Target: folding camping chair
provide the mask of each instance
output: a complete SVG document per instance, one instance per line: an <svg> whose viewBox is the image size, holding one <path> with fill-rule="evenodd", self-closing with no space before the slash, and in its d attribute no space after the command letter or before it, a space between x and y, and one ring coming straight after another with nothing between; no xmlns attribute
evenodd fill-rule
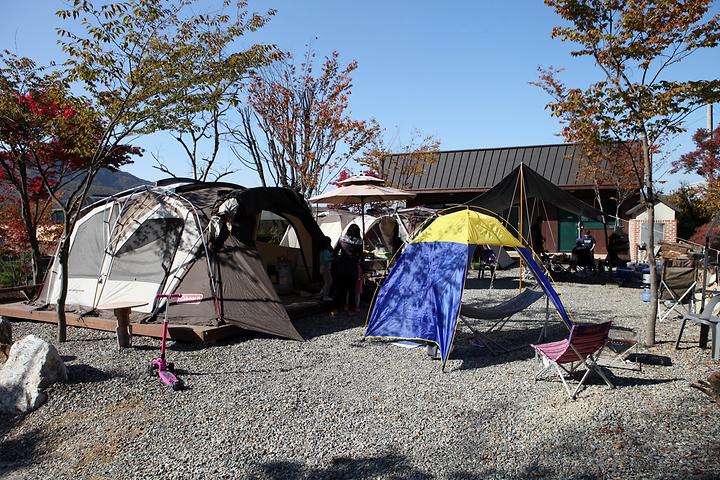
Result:
<svg viewBox="0 0 720 480"><path fill-rule="evenodd" d="M713 311L720 301L720 295L715 295L706 301L703 311L699 314L688 313L683 316L680 331L674 348L678 349L680 344L683 333L687 322L691 321L698 324L709 326L712 333L712 340L711 347L713 360L720 360L720 317L713 315Z"/></svg>
<svg viewBox="0 0 720 480"><path fill-rule="evenodd" d="M482 307L476 304L461 304L459 320L465 325L477 336L479 341L484 344L493 355L498 354L491 345L504 352L509 352L510 350L494 340L486 336L493 331L499 331L509 321L511 317L529 307L545 295L542 291L528 289L524 289L521 293L506 301L490 307ZM469 318L476 320L495 320L494 324L483 333L467 320ZM547 325L548 315L546 315L546 320L540 335L540 339L543 336Z"/></svg>
<svg viewBox="0 0 720 480"><path fill-rule="evenodd" d="M491 286L492 284L492 280L494 280L496 266L497 262L497 258L495 252L489 248L485 248L480 251L478 278L484 278L485 270L490 270Z"/></svg>
<svg viewBox="0 0 720 480"><path fill-rule="evenodd" d="M637 360L637 356L639 352L639 343L637 333L631 328L615 326L610 331L606 345L606 352L610 358L598 366L612 369L615 368L638 371L642 371L642 363ZM635 356L636 360L629 360L631 355Z"/></svg>
<svg viewBox="0 0 720 480"><path fill-rule="evenodd" d="M672 259L669 258L664 260L661 277L658 288L658 321L664 321L673 313L680 315L684 315L693 313L693 304L695 290L697 283L697 274L698 262L693 259L676 258ZM660 307L665 308L662 312Z"/></svg>
<svg viewBox="0 0 720 480"><path fill-rule="evenodd" d="M596 372L611 389L615 388L599 367L597 360L606 345L612 322L606 322L601 324L574 324L567 338L560 341L532 345L536 352L536 357L542 361L543 366L534 377L536 381L548 370L555 367L568 394L572 399L576 399L577 395L592 371ZM565 379L564 373L573 374L580 365L585 365L586 371L575 389L572 393ZM566 363L571 365L565 368Z"/></svg>

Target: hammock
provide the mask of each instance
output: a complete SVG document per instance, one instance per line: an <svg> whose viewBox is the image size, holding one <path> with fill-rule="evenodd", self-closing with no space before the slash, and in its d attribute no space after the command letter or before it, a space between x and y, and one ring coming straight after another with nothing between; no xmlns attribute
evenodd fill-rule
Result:
<svg viewBox="0 0 720 480"><path fill-rule="evenodd" d="M488 333L494 330L499 331L510 319L514 315L528 308L541 298L546 296L543 291L528 289L524 289L520 294L504 302L489 307L478 304L462 304L460 311L460 319L469 329L475 333L483 344L494 354L496 353L490 345L491 344L508 353L509 350L486 336L471 325L466 319L469 318L480 320L498 320L484 333ZM541 338L546 330L544 325L541 334ZM548 315L546 313L546 325Z"/></svg>

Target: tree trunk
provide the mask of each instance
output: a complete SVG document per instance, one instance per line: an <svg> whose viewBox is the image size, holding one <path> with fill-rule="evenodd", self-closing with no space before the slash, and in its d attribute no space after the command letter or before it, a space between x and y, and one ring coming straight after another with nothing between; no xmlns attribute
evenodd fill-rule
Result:
<svg viewBox="0 0 720 480"><path fill-rule="evenodd" d="M68 283L68 270L69 248L70 244L69 239L70 231L66 221L65 227L58 252L60 284L60 292L57 301L57 342L66 342L66 324L65 305L67 297Z"/></svg>
<svg viewBox="0 0 720 480"><path fill-rule="evenodd" d="M40 263L42 256L40 253L40 244L37 239L35 235L28 232L28 239L30 243L31 256L32 260L33 280L33 284L36 285L42 280L40 277Z"/></svg>
<svg viewBox="0 0 720 480"><path fill-rule="evenodd" d="M33 284L38 284L40 275L39 270L41 256L39 244L37 237L37 226L32 217L31 212L30 203L27 198L27 193L21 193L21 213L31 249L32 279ZM22 176L25 181L26 176Z"/></svg>
<svg viewBox="0 0 720 480"><path fill-rule="evenodd" d="M656 324L658 305L658 286L657 271L654 253L655 244L654 231L654 194L652 174L652 163L647 134L643 133L642 139L644 176L645 199L647 212L648 230L647 258L649 263L650 285L651 296L650 299L650 309L646 322L646 326L644 334L644 345L648 347L655 345Z"/></svg>
<svg viewBox="0 0 720 480"><path fill-rule="evenodd" d="M601 196L599 184L597 180L598 179L594 179L594 189L600 212L601 210L602 216L603 230L606 249L607 251L607 246L609 245L609 241L607 227L607 215L605 211Z"/></svg>

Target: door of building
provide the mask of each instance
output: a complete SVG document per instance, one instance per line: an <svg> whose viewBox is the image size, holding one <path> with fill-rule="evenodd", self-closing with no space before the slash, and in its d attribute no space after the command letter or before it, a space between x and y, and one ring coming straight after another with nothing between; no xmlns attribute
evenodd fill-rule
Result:
<svg viewBox="0 0 720 480"><path fill-rule="evenodd" d="M577 224L578 222L578 217L574 214L559 209L557 210L558 226L558 250L561 252L570 252L574 248L578 234Z"/></svg>

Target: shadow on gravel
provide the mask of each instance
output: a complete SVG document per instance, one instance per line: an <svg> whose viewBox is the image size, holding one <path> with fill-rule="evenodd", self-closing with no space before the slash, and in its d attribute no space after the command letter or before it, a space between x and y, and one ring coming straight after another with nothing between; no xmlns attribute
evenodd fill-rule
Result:
<svg viewBox="0 0 720 480"><path fill-rule="evenodd" d="M102 341L107 340L115 341L116 337L114 333L112 334L105 332L100 332L100 334L94 335L88 336L90 337L79 338L72 335L71 332L68 332L68 336L67 343L85 343ZM75 327L75 331L84 333L89 332L96 332L83 327Z"/></svg>
<svg viewBox="0 0 720 480"><path fill-rule="evenodd" d="M365 322L367 314L367 307L362 309L357 315L349 315L345 312L339 313L334 316L327 314L320 316L307 317L293 321L293 324L300 334L307 340L326 335L363 326Z"/></svg>
<svg viewBox="0 0 720 480"><path fill-rule="evenodd" d="M15 415L10 414L0 413L0 438L4 437L14 427L22 422L24 416L19 414ZM5 443L0 443L0 458L1 460L3 451L2 447Z"/></svg>
<svg viewBox="0 0 720 480"><path fill-rule="evenodd" d="M465 284L465 290L488 290L490 287L490 278L467 278ZM514 279L508 278L496 278L493 283L493 289L499 290L512 289L518 290L519 285L519 279L515 278Z"/></svg>
<svg viewBox="0 0 720 480"><path fill-rule="evenodd" d="M449 358L457 360L462 360L462 364L455 370L470 370L508 363L516 361L523 361L534 357L534 351L528 346L523 346L508 353L493 355L482 346L471 344L455 346L455 350ZM447 368L446 371L452 371Z"/></svg>
<svg viewBox="0 0 720 480"><path fill-rule="evenodd" d="M602 372L607 375L610 381L617 387L632 387L648 385L657 385L679 381L683 381L686 379L680 378L667 378L659 379L632 377L625 373L626 371L619 376L615 375L611 369L603 368ZM594 374L593 373L586 383L593 385L604 385L604 381Z"/></svg>
<svg viewBox="0 0 720 480"><path fill-rule="evenodd" d="M6 473L10 473L18 467L23 465L27 465L37 461L37 453L45 438L38 428L23 433L12 439L7 439L0 441L0 476ZM6 430L5 424L2 426L3 438L12 426ZM0 417L0 423L4 419ZM15 422L19 423L20 419Z"/></svg>
<svg viewBox="0 0 720 480"><path fill-rule="evenodd" d="M226 339L197 342L169 341L167 347L167 351L192 352L206 350L212 348L224 347L245 342L254 339L269 338L278 338L269 335L265 335L261 333L256 333L244 332ZM139 347L132 347L139 350L148 351L155 351L159 353L160 349L160 340L156 339L158 344Z"/></svg>
<svg viewBox="0 0 720 480"><path fill-rule="evenodd" d="M463 329L454 344L450 359L463 360L459 370L468 370L486 367L534 358L534 350L529 345L536 342L542 329L539 322L532 322L536 327L503 330L486 334L488 338L504 346L510 352L502 352L498 351L494 354L478 340L477 336ZM560 339L567 335L567 329L562 325L553 323L548 325L546 342ZM493 345L494 350L498 348ZM521 324L525 322L515 322Z"/></svg>
<svg viewBox="0 0 720 480"><path fill-rule="evenodd" d="M387 454L368 458L348 458L344 457L334 458L329 466L321 467L310 467L293 461L280 461L264 463L256 466L256 471L250 474L249 479L261 479L282 480L290 478L295 479L342 479L365 478L391 478L397 480L428 480L436 478L415 468L405 457L395 454Z"/></svg>
<svg viewBox="0 0 720 480"><path fill-rule="evenodd" d="M604 285L609 283L612 284L616 283L613 277L605 272L599 272L591 273L586 275L581 272L580 273L562 272L552 272L552 278L555 283L566 283L578 285Z"/></svg>
<svg viewBox="0 0 720 480"><path fill-rule="evenodd" d="M266 373L289 372L299 370L303 370L308 367L305 365L299 365L294 367L281 367L270 369L265 369L261 368L255 369L218 370L208 371L192 371L181 369L175 369L175 373L179 376L183 377L188 376L188 377L197 376L227 376L249 374L249 375L256 374Z"/></svg>
<svg viewBox="0 0 720 480"><path fill-rule="evenodd" d="M474 458L477 466L458 467L442 478L456 480L498 478L517 480L526 479L592 479L603 480L613 478L714 479L720 478L717 460L720 449L713 440L709 445L707 439L713 437L714 431L708 431L707 411L691 408L679 409L672 403L662 406L649 404L640 400L624 414L614 414L609 417L595 413L596 405L581 396L576 403L569 400L563 405L542 407L547 419L552 419L553 433L540 431L518 444L507 438L498 437L498 429L489 428L490 434L466 435L462 442L445 446L447 458ZM484 425L504 424L504 416L514 413L513 408L526 408L517 404L510 408L507 399L497 399L495 404L489 402L483 410L466 410L458 412L458 425ZM512 453L499 460L494 455L499 443ZM578 417L569 409L586 402L588 411ZM645 423L642 432L633 427L634 419L642 419ZM689 446L681 449L673 445L678 438ZM666 438L668 428L679 432L679 436ZM601 394L607 398L613 393L605 390ZM590 441L578 442L577 438L586 438Z"/></svg>
<svg viewBox="0 0 720 480"><path fill-rule="evenodd" d="M106 372L86 364L67 365L68 375L68 381L65 383L72 385L88 383L97 383L109 380L114 377L123 376L123 374L116 372Z"/></svg>

